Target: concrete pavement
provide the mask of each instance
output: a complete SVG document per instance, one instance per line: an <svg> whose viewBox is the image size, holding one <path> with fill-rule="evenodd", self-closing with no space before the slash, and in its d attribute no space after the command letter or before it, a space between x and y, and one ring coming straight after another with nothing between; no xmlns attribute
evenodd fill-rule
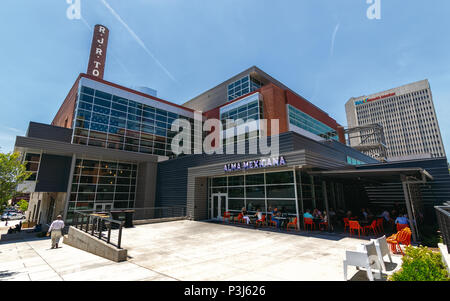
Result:
<svg viewBox="0 0 450 301"><path fill-rule="evenodd" d="M187 280L191 281L214 280L240 280L292 281L305 280L343 280L343 270L342 263L346 250L356 250L358 244L368 241L354 238L324 235L295 235L210 223L183 220L179 221L155 224L141 225L123 231L123 247L128 249L129 260L125 262L117 263L63 244L62 248L51 250L49 239L37 239L6 243L0 243L0 280L169 280ZM349 267L349 277L356 275L356 268Z"/></svg>

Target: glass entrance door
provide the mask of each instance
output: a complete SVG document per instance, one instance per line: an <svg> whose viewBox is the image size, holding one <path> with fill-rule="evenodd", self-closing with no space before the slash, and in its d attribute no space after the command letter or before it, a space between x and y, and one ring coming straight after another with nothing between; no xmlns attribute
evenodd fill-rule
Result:
<svg viewBox="0 0 450 301"><path fill-rule="evenodd" d="M112 204L108 203L103 204L101 203L97 204L95 204L95 211L98 212L106 212L111 210L112 208Z"/></svg>
<svg viewBox="0 0 450 301"><path fill-rule="evenodd" d="M223 214L224 212L228 211L228 195L225 193L217 193L212 194L211 219L222 220Z"/></svg>

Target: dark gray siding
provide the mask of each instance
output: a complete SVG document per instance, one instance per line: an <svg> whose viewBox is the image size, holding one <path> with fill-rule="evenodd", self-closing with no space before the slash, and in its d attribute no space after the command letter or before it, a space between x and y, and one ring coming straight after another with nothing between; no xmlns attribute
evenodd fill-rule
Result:
<svg viewBox="0 0 450 301"><path fill-rule="evenodd" d="M222 154L210 155L203 154L199 155L193 155L185 156L169 160L158 164L157 189L156 206L174 206L178 205L182 206L186 206L188 168L197 166L208 165L218 163L233 162L255 157L255 155L235 154L236 155ZM280 135L279 141L280 149L280 153L292 151L291 133L285 133Z"/></svg>
<svg viewBox="0 0 450 301"><path fill-rule="evenodd" d="M339 142L332 140L325 141L321 142L315 141L308 138L292 132L292 144L293 150L305 149L318 154L347 162L347 156L349 156L364 162L369 163L380 163L377 160L363 154L358 151Z"/></svg>
<svg viewBox="0 0 450 301"><path fill-rule="evenodd" d="M176 205L185 206L187 201L188 168L219 163L236 162L247 159L252 159L256 155L206 155L193 155L181 157L163 162L158 164L156 206L174 206ZM313 162L314 154L319 154L322 158L317 160L317 166L321 166L324 168L332 168L336 165L329 165L323 163L323 157L327 157L335 161L347 162L346 156L349 155L357 159L368 162L379 162L338 142L318 142L305 137L293 132L287 132L279 135L280 154L284 154L290 152L304 149L312 153L309 161Z"/></svg>
<svg viewBox="0 0 450 301"><path fill-rule="evenodd" d="M41 160L39 168L39 172L37 181L36 186L36 192L67 192L67 188L71 166L72 158L70 157L53 155L43 154Z"/></svg>
<svg viewBox="0 0 450 301"><path fill-rule="evenodd" d="M27 137L39 138L41 139L52 140L71 143L72 133L72 129L60 127L39 123L34 122L30 122L27 133Z"/></svg>
<svg viewBox="0 0 450 301"><path fill-rule="evenodd" d="M446 201L450 201L450 176L447 163L447 158L444 158L417 160L393 162L391 163L378 164L358 167L358 169L387 168L398 168L419 167L425 169L429 174L433 176L433 180L421 186L421 192L424 205L428 207L439 205ZM402 187L400 183L394 183L381 186L369 187L365 187L371 202L384 203L404 203L404 196Z"/></svg>

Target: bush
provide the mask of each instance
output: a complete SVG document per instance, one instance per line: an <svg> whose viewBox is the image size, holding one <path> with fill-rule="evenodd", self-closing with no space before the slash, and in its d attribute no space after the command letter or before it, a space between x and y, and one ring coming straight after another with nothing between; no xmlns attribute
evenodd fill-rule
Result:
<svg viewBox="0 0 450 301"><path fill-rule="evenodd" d="M418 247L408 246L405 251L405 255L402 259L402 266L400 270L392 275L388 280L397 281L449 281L450 279L445 265L442 260L442 255L438 252L434 252L425 247Z"/></svg>
<svg viewBox="0 0 450 301"><path fill-rule="evenodd" d="M28 209L28 201L27 201L23 199L21 199L18 203L19 208L24 214Z"/></svg>

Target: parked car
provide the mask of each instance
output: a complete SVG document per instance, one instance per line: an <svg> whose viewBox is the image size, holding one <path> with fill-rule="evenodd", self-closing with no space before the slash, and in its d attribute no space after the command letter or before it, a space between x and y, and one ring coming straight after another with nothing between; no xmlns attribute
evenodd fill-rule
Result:
<svg viewBox="0 0 450 301"><path fill-rule="evenodd" d="M21 220L26 218L24 214L13 212L7 212L9 213L5 213L1 216L1 220L3 221L8 220Z"/></svg>

